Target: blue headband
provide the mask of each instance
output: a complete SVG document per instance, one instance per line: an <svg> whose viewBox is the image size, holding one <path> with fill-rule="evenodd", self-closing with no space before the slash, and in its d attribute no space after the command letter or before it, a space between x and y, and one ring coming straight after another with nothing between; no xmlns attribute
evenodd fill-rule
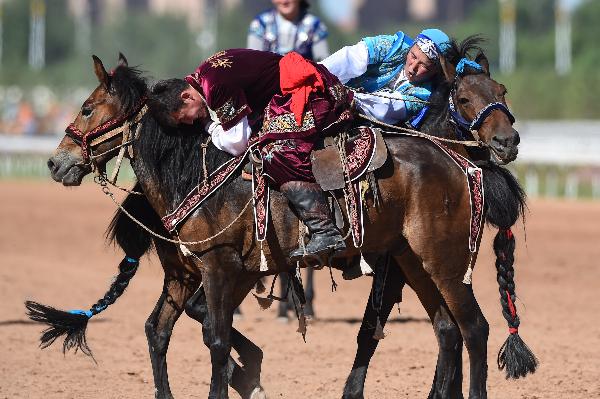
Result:
<svg viewBox="0 0 600 399"><path fill-rule="evenodd" d="M459 76L463 75L466 67L469 67L481 72L483 72L483 70L482 66L475 62L467 59L468 58L462 58L456 67L456 75Z"/></svg>

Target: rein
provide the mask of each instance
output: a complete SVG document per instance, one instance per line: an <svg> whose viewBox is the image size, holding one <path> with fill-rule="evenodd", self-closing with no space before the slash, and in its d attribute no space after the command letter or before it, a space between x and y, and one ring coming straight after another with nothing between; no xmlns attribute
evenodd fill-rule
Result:
<svg viewBox="0 0 600 399"><path fill-rule="evenodd" d="M428 139L438 140L439 141L473 147L484 147L488 145L482 141L476 140L461 140L451 139L439 137L421 132L417 130L389 124L384 123L378 120L367 115L362 114L358 114L360 117L378 125L395 130L396 132L390 131L385 131L386 134L395 134L398 132L402 135L407 135L416 137L420 137Z"/></svg>
<svg viewBox="0 0 600 399"><path fill-rule="evenodd" d="M113 193L108 186L109 182L107 178L103 175L100 175L95 178L95 182L100 185L103 193L109 197L118 208L121 211L131 219L135 223L154 237L170 243L177 244L181 246L190 245L197 245L206 243L211 241L224 233L236 223L241 218L255 198L257 192L253 192L250 198L236 217L226 226L216 233L209 237L198 241L181 241L180 239L174 240L170 238L154 232L143 223L128 212L115 198ZM187 253L182 248L182 252Z"/></svg>

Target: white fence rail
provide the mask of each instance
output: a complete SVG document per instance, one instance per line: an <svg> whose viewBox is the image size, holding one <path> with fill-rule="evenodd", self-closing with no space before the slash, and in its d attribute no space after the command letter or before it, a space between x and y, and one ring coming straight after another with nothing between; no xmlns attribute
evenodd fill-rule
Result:
<svg viewBox="0 0 600 399"><path fill-rule="evenodd" d="M593 198L600 199L600 121L524 121L515 125L521 136L518 160L509 167L516 174L530 196L539 196L577 198ZM46 163L47 158L54 150L63 136L31 137L14 137L0 134L0 178L13 177L48 177Z"/></svg>

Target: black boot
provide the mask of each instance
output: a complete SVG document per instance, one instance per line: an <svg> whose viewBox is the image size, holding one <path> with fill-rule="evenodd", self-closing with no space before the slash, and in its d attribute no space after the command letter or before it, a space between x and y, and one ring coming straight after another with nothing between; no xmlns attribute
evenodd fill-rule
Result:
<svg viewBox="0 0 600 399"><path fill-rule="evenodd" d="M298 216L308 228L310 235L310 239L304 250L300 247L292 252L289 257L293 260L298 260L307 255L321 255L330 252L343 251L346 247L343 238L333 222L326 197L321 188L317 183L312 183L300 181L292 181L282 185L280 191L286 196L293 206L296 211Z"/></svg>

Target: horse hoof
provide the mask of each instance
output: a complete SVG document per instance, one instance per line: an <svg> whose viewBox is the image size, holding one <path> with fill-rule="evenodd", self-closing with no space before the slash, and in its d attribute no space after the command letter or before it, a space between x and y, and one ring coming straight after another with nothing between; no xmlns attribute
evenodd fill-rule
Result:
<svg viewBox="0 0 600 399"><path fill-rule="evenodd" d="M259 386L254 388L249 397L249 399L267 399L267 396L264 390L261 386Z"/></svg>
<svg viewBox="0 0 600 399"><path fill-rule="evenodd" d="M277 319L278 322L285 324L289 322L289 318L286 316L278 316Z"/></svg>

